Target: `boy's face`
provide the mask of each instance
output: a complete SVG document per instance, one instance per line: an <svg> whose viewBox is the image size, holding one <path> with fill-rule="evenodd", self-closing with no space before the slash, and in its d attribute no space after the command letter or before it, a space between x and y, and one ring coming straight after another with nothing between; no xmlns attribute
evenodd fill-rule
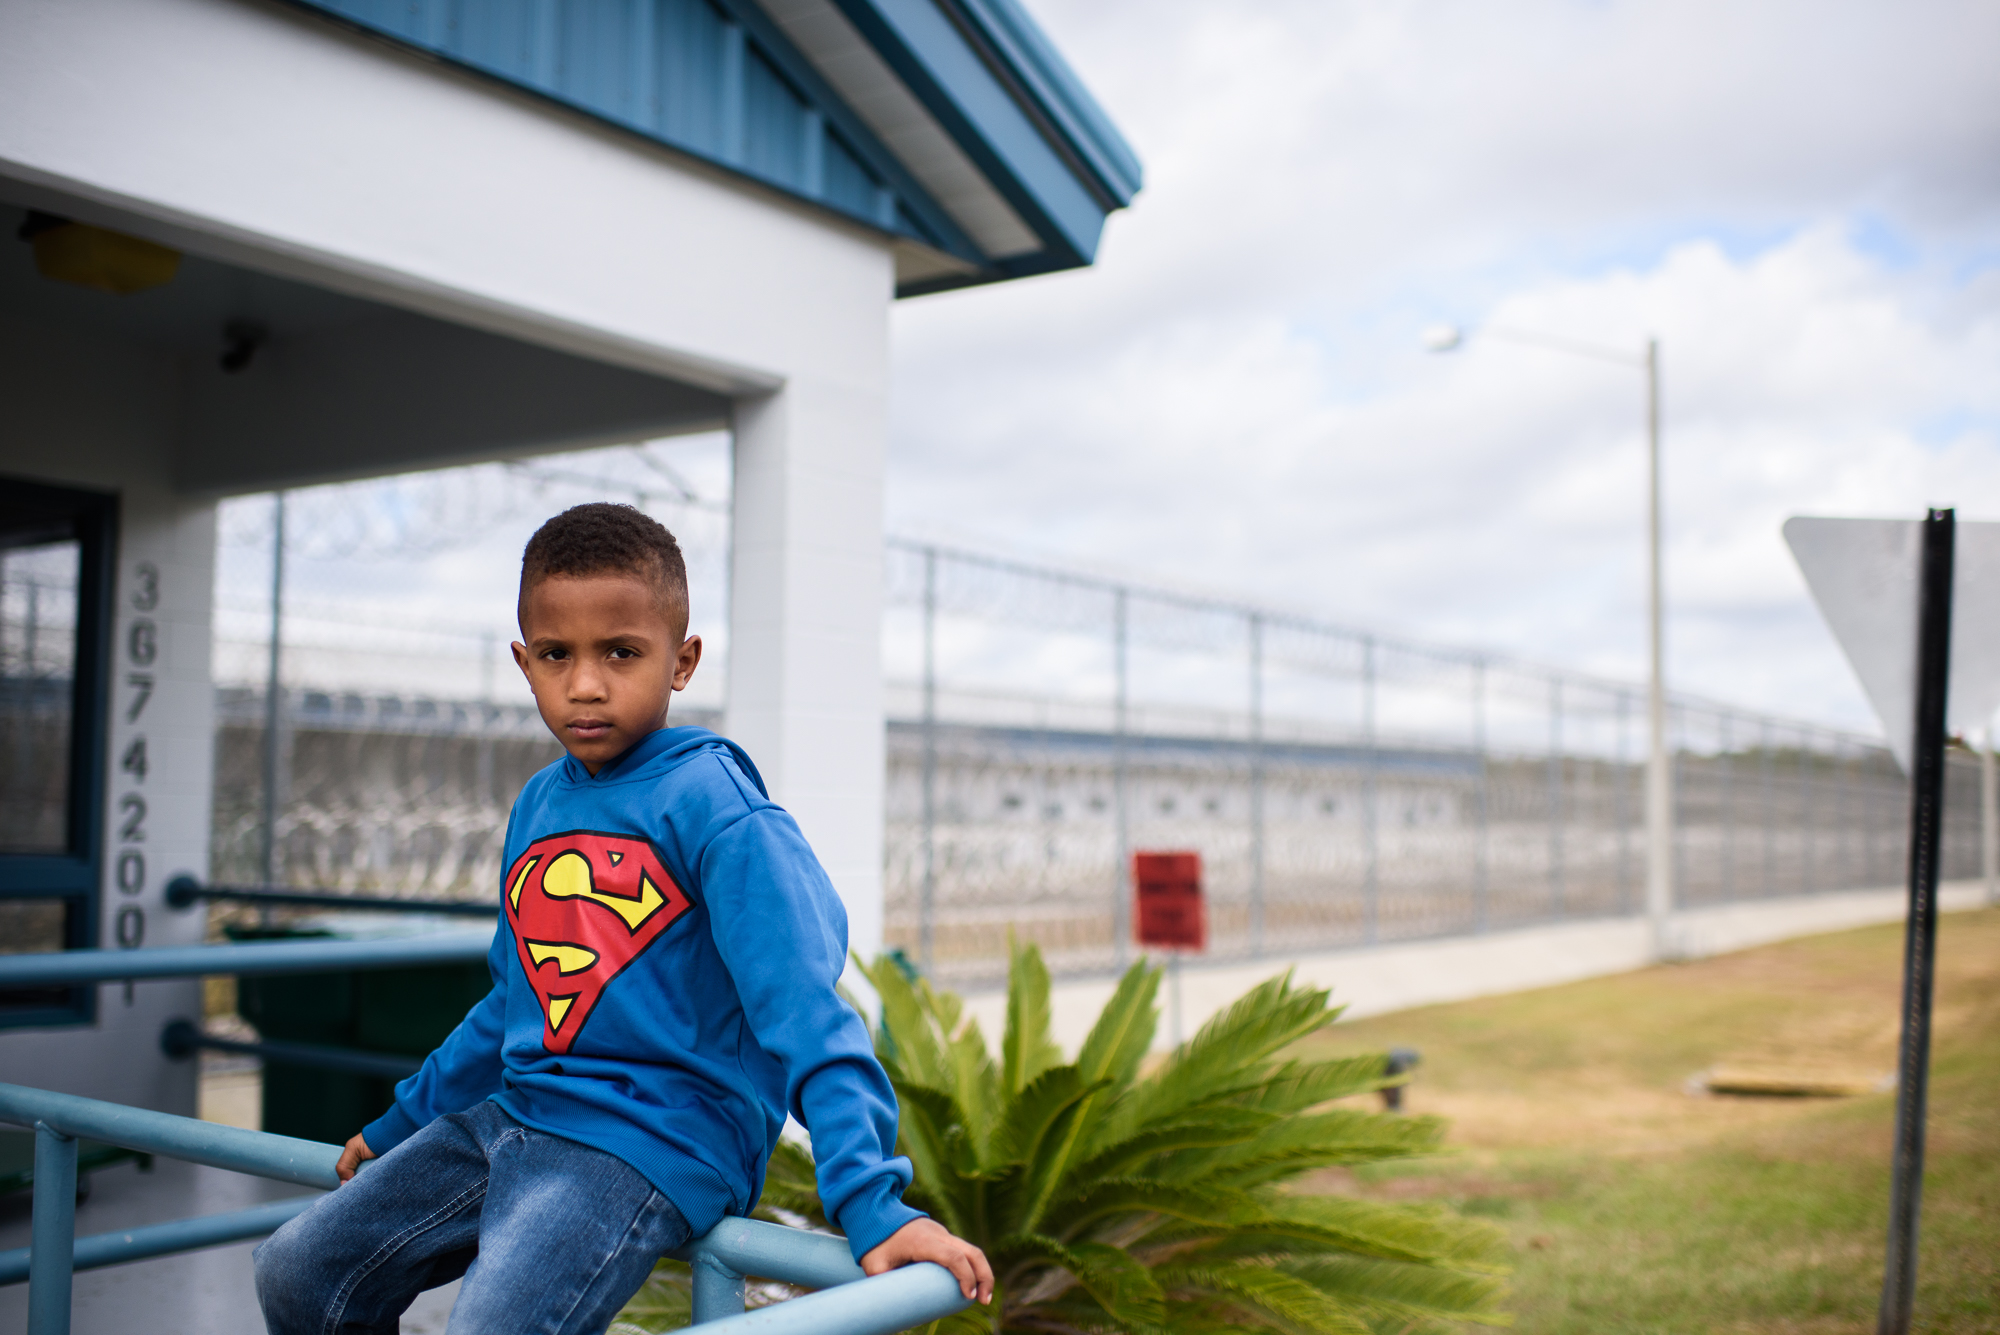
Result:
<svg viewBox="0 0 2000 1335"><path fill-rule="evenodd" d="M698 636L682 636L685 618L663 603L656 586L634 574L607 572L583 576L548 576L531 587L521 601L522 642L512 644L513 655L535 695L541 717L566 750L593 774L649 733L664 726L671 693L685 688L699 662L702 644Z"/></svg>

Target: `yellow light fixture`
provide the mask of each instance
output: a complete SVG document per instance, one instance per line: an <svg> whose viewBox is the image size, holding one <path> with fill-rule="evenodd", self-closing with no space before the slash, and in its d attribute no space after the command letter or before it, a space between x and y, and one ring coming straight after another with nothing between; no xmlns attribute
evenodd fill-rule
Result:
<svg viewBox="0 0 2000 1335"><path fill-rule="evenodd" d="M182 255L169 247L108 229L63 219L30 232L37 270L45 277L122 295L139 292L166 284L174 278Z"/></svg>

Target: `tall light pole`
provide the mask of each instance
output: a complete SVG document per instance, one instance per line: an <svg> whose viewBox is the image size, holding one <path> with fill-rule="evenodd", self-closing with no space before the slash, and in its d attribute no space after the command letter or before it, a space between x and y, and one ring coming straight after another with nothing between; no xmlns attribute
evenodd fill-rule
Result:
<svg viewBox="0 0 2000 1335"><path fill-rule="evenodd" d="M1667 748L1664 667L1663 529L1661 491L1659 372L1658 338L1648 338L1642 352L1505 327L1485 326L1478 331L1484 337L1529 345L1636 368L1644 372L1646 383L1648 585L1649 731L1645 802L1647 837L1646 903L1655 958L1667 958L1676 953L1671 931L1673 905L1673 811L1671 758ZM1438 354L1455 350L1465 342L1465 332L1455 326L1441 326L1425 332L1426 347Z"/></svg>

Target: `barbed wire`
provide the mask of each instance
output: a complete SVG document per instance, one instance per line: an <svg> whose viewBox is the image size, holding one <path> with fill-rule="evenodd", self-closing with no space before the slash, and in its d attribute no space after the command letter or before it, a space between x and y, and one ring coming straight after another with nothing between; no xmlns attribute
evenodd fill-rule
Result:
<svg viewBox="0 0 2000 1335"><path fill-rule="evenodd" d="M478 542L496 526L549 506L552 495L563 490L629 498L643 510L657 506L708 515L728 516L728 502L703 495L681 473L643 444L590 453L591 469L538 460L499 462L286 491L288 555L319 561L398 561L434 555ZM224 506L219 540L227 546L269 549L273 539L275 509L271 503ZM642 477L618 476L621 464L633 466Z"/></svg>

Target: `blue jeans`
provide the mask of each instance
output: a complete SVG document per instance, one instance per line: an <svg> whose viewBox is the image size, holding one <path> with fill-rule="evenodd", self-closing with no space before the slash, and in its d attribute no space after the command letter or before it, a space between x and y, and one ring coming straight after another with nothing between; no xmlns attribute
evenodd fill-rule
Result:
<svg viewBox="0 0 2000 1335"><path fill-rule="evenodd" d="M395 1335L401 1315L421 1291L464 1277L448 1326L453 1335L598 1335L643 1283L660 1255L689 1241L691 1229L678 1209L641 1174L613 1155L521 1125L490 1101L438 1119L287 1224L255 1250L257 1294L271 1335Z"/></svg>

